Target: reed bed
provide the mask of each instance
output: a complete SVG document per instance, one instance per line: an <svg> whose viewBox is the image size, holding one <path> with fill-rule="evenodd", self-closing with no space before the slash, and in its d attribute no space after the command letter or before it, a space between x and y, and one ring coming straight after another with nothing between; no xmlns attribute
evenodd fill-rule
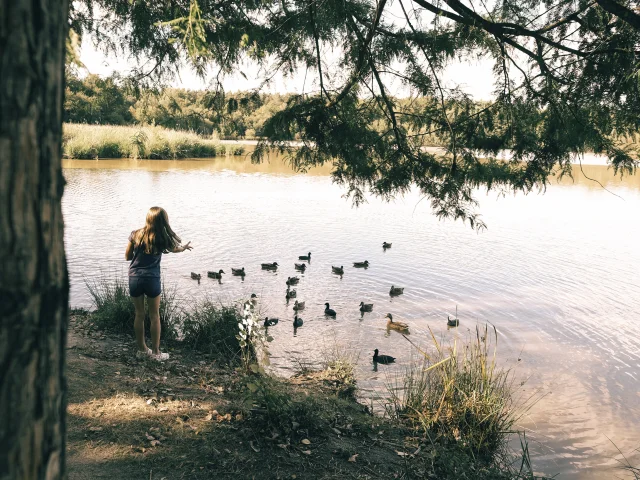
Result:
<svg viewBox="0 0 640 480"><path fill-rule="evenodd" d="M63 154L64 158L83 159L128 158L135 159L162 159L207 158L223 155L240 155L244 153L244 147L236 145L221 145L216 137L207 137L191 132L172 130L157 126L121 126L78 124L65 124L63 131Z"/></svg>

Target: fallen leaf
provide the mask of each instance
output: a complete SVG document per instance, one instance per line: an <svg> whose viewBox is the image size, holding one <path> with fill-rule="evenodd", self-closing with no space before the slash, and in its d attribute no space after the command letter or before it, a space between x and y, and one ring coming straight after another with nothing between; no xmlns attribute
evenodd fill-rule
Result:
<svg viewBox="0 0 640 480"><path fill-rule="evenodd" d="M168 408L166 407L162 407L158 409L159 412L163 412L168 411Z"/></svg>
<svg viewBox="0 0 640 480"><path fill-rule="evenodd" d="M341 435L342 432L338 429L336 428L334 428L332 429L335 434L340 435Z"/></svg>
<svg viewBox="0 0 640 480"><path fill-rule="evenodd" d="M115 372L116 375L120 375L120 372L118 371Z"/></svg>
<svg viewBox="0 0 640 480"><path fill-rule="evenodd" d="M259 450L255 445L254 447L253 441L249 441L249 444L252 449L257 453L260 452L260 448Z"/></svg>
<svg viewBox="0 0 640 480"><path fill-rule="evenodd" d="M278 444L277 446L283 449L285 449L289 446L285 444Z"/></svg>
<svg viewBox="0 0 640 480"><path fill-rule="evenodd" d="M242 421L243 419L243 418L242 414L236 414L235 419L237 421Z"/></svg>
<svg viewBox="0 0 640 480"><path fill-rule="evenodd" d="M160 445L160 441L158 440L152 440L151 442L151 446L155 446Z"/></svg>
<svg viewBox="0 0 640 480"><path fill-rule="evenodd" d="M153 403L153 399L149 399L145 402L149 405L151 405Z"/></svg>
<svg viewBox="0 0 640 480"><path fill-rule="evenodd" d="M408 456L409 454L405 452L397 451L396 450L397 455L403 457Z"/></svg>
<svg viewBox="0 0 640 480"><path fill-rule="evenodd" d="M147 433L145 434L147 439L151 441L155 440L155 437Z"/></svg>
<svg viewBox="0 0 640 480"><path fill-rule="evenodd" d="M309 450L305 450L303 451L302 452L302 453L307 455L311 455L312 452Z"/></svg>
<svg viewBox="0 0 640 480"><path fill-rule="evenodd" d="M348 460L350 462L351 462L355 463L357 458L359 454L355 454L351 456Z"/></svg>
<svg viewBox="0 0 640 480"><path fill-rule="evenodd" d="M206 421L211 421L213 417L212 414L208 414L204 419Z"/></svg>
<svg viewBox="0 0 640 480"><path fill-rule="evenodd" d="M301 442L302 444L309 445L311 444L311 441L305 438L306 439L302 439Z"/></svg>

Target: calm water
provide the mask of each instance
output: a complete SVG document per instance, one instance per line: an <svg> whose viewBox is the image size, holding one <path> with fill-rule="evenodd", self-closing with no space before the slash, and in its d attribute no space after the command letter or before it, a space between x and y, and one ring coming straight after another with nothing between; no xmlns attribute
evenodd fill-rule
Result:
<svg viewBox="0 0 640 480"><path fill-rule="evenodd" d="M383 316L388 312L411 326L411 340L427 346L429 327L447 343L488 323L497 328L500 360L526 382L518 396L544 395L518 425L526 431L537 469L567 479L614 478L617 452L610 439L626 454L640 447L640 314L639 238L640 178L613 179L604 166L584 166L587 175L600 181L617 197L576 173L575 181L554 182L544 195L498 197L480 193L481 211L489 229L479 234L462 224L435 219L416 193L388 204L375 199L356 210L340 196L345 192L331 182L326 168L295 176L281 161L256 166L239 158L210 161L66 161L64 173L68 183L63 201L72 306L91 306L84 282L106 271L126 272L124 253L129 232L142 226L148 207L158 204L168 210L174 230L194 245L194 251L163 258L163 272L187 300L207 294L226 302L257 292L264 312L282 319L278 326L271 328L273 363L284 374L292 372L299 363L316 363L337 344L358 358L359 382L364 398L375 403L384 384L393 381L415 357L407 341L393 331L389 336ZM294 337L291 307L285 303L285 279L294 273L294 259L311 250L312 260L297 289L299 299L307 302L303 325ZM400 363L372 370L371 357L374 348L397 357ZM446 330L446 317L458 307L460 330ZM221 284L205 278L207 271L222 268L228 273ZM325 300L338 312L337 320L326 320L322 314ZM259 263L276 261L282 266L277 273L262 271ZM405 295L391 299L387 293L391 284L405 287ZM230 275L230 267L244 267L248 273L244 281ZM358 302L374 303L374 312L360 317ZM372 265L366 270L351 268L351 263L367 259ZM345 265L343 278L331 273L331 265ZM189 278L190 271L203 273L201 286ZM393 247L384 253L381 241L393 242Z"/></svg>

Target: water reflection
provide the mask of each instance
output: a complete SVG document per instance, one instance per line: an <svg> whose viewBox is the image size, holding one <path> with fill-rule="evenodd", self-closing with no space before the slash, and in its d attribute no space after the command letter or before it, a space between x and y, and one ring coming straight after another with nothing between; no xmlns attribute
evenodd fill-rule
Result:
<svg viewBox="0 0 640 480"><path fill-rule="evenodd" d="M463 224L436 221L416 191L389 204L373 199L357 210L340 196L345 192L330 181L328 167L295 176L283 162L254 165L243 159L225 157L211 161L64 161L67 186L63 202L73 307L91 305L84 282L107 270L125 273L124 248L130 231L141 226L149 205L166 207L174 229L196 248L191 252L163 257L163 272L169 282L175 282L187 305L205 295L223 303L257 294L260 313L282 319L270 329L273 366L286 375L304 364L321 364L324 350L343 344L359 359L357 373L360 390L366 402L378 403L379 393L419 357L403 335L387 330L384 316L389 313L411 325L411 341L428 350L431 332L445 343L475 334L476 325L496 325L501 362L529 380L517 393L524 399L540 391L548 393L520 422L532 444L535 464L549 473L561 473L563 478L603 478L616 452L607 437L627 453L640 445L640 389L637 382L640 363L640 287L637 210L640 205L640 177L613 178L604 166L584 165L585 173L625 199L613 196L574 167L574 179L553 180L545 195L519 195L502 198L478 192L483 218L490 228L479 235ZM376 368L371 359L375 348L398 359L396 364ZM303 327L293 328L294 300L306 302ZM286 279L300 275L295 299L286 297ZM307 251L314 254L303 275L294 268ZM448 329L446 318L456 316L456 305L461 325ZM337 320L324 316L325 302L338 312ZM391 285L406 287L403 296L389 296ZM223 280L206 277L207 271L228 271ZM263 262L279 262L277 271L262 270ZM359 304L374 303L374 312L362 314ZM371 263L367 269L351 266L365 258ZM232 275L230 268L245 268L245 276ZM200 285L190 277L190 271L203 275ZM343 275L333 274L331 267L344 265ZM381 249L382 241L392 242L392 248Z"/></svg>

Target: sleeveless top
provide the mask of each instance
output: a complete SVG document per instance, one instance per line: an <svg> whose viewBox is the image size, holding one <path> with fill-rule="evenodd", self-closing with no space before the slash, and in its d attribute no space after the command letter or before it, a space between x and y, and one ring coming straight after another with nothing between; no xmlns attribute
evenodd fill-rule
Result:
<svg viewBox="0 0 640 480"><path fill-rule="evenodd" d="M128 276L133 277L160 277L160 264L162 256L162 253L156 254L146 254L144 244L135 245L135 235L136 231L132 231L129 237L129 242L134 243L133 258L129 267Z"/></svg>

